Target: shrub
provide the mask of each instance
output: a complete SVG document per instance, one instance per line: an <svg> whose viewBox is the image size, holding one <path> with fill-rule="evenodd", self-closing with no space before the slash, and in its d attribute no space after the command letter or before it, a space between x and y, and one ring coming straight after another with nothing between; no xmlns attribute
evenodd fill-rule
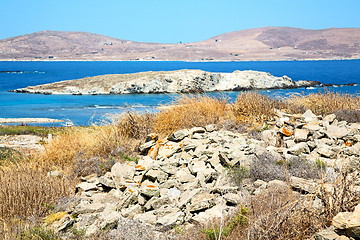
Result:
<svg viewBox="0 0 360 240"><path fill-rule="evenodd" d="M174 101L172 106L166 108L154 116L154 131L159 134L167 135L179 129L189 128L197 126L204 126L210 124L220 124L222 122L233 118L228 101L224 98L217 98L199 94L195 95L184 95Z"/></svg>
<svg viewBox="0 0 360 240"><path fill-rule="evenodd" d="M248 91L244 92L241 92L237 97L235 102L233 106L233 110L236 117L239 122L247 123L253 125L257 125L262 124L263 121L270 120L272 119L275 113L274 111L276 107L277 109L282 108L284 104L280 101L259 93L255 91Z"/></svg>

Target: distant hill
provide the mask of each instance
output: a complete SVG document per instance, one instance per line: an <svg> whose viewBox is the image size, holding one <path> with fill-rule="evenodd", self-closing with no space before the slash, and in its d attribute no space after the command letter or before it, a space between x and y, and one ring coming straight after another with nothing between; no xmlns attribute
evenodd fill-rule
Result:
<svg viewBox="0 0 360 240"><path fill-rule="evenodd" d="M222 34L201 42L169 44L137 42L113 38L97 34L82 32L43 31L0 40L0 60L173 60L196 61L217 60L221 61L276 60L334 59L349 59L360 58L360 28L334 28L319 30L312 30L284 27L265 27Z"/></svg>

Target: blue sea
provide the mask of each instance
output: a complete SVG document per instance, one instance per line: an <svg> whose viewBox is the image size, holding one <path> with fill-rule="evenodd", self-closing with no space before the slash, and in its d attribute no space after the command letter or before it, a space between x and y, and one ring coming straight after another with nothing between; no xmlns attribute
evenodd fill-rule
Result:
<svg viewBox="0 0 360 240"><path fill-rule="evenodd" d="M294 80L310 80L319 81L324 84L338 84L357 83L357 86L328 87L327 90L358 95L360 91L360 60L337 60L335 61L264 61L242 62L182 62L172 61L168 62L150 61L143 62L139 61L117 62L112 61L90 62L74 62L70 61L58 62L0 62L0 118L40 117L60 119L70 121L77 125L88 125L98 121L106 114L120 113L127 110L148 111L156 111L156 107L170 103L179 95L175 94L95 95L84 95L80 96L66 95L45 95L14 93L7 91L19 88L64 80L77 79L85 77L106 74L132 73L146 71L161 71L185 69L199 69L214 72L232 72L236 70L254 70L268 72L275 76L281 76L286 75ZM297 92L307 94L315 92L324 91L324 88L314 88L308 89L303 88L299 89L275 90L265 90L261 92L274 97L286 97ZM239 92L213 93L214 94L225 95L233 101Z"/></svg>

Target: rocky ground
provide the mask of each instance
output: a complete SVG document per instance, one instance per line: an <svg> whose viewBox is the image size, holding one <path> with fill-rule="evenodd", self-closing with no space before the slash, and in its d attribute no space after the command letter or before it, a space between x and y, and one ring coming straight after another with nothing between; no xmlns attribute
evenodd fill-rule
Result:
<svg viewBox="0 0 360 240"><path fill-rule="evenodd" d="M116 74L87 77L82 79L65 81L28 87L14 90L15 92L24 93L51 94L71 94L75 95L92 94L123 94L146 93L180 93L226 91L234 91L256 89L277 89L307 87L319 85L321 83L314 81L292 81L288 76L276 77L266 72L250 71L235 71L232 73L213 73L200 70L178 70L174 71L145 72L129 74Z"/></svg>
<svg viewBox="0 0 360 240"><path fill-rule="evenodd" d="M320 186L326 186L321 190L334 195L336 191L335 180L343 169L347 169L355 182L350 191L355 195L360 194L360 182L357 176L360 164L360 123L339 122L333 114L322 118L308 111L301 115L290 115L279 112L276 121L267 123L262 131L258 133L243 134L218 128L214 125L176 131L166 139L159 139L155 133L149 135L144 144L139 147L139 162L116 163L103 177L94 175L83 178L76 188L77 196L56 208L64 213L62 218L50 224L52 228L66 236L74 229L83 229L88 236L104 229L109 230L108 234L116 239L181 239L181 235L176 235L176 230L179 226L188 230L199 224L208 224L214 219L222 218L237 212L237 206L244 204L249 197L260 194L267 189L282 187L295 194L306 196L314 196L309 207L319 209L325 208L323 196L320 192ZM330 228L316 234L314 239L356 239L360 237L360 204L351 212L342 212L335 217ZM284 163L288 163L287 174L284 170ZM321 178L316 177L319 172L324 171ZM257 181L249 181L248 176Z"/></svg>

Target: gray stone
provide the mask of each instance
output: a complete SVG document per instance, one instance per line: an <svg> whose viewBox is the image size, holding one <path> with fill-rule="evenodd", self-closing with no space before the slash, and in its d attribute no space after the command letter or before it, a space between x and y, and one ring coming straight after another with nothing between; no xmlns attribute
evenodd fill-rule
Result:
<svg viewBox="0 0 360 240"><path fill-rule="evenodd" d="M205 126L206 131L208 132L212 132L218 130L218 128L215 124L212 124Z"/></svg>
<svg viewBox="0 0 360 240"><path fill-rule="evenodd" d="M148 150L157 143L153 140L149 141L144 143L145 144L140 145L139 150L140 154L147 154Z"/></svg>
<svg viewBox="0 0 360 240"><path fill-rule="evenodd" d="M288 153L298 156L297 155L303 154L301 153L310 153L310 150L306 142L300 142L302 143L295 144L292 148L288 149Z"/></svg>
<svg viewBox="0 0 360 240"><path fill-rule="evenodd" d="M275 146L273 147L277 146L277 137L276 133L272 130L266 130L262 132L262 138L265 143L270 146Z"/></svg>
<svg viewBox="0 0 360 240"><path fill-rule="evenodd" d="M173 212L166 215L160 218L156 221L156 226L162 228L160 229L166 230L170 229L172 227L177 226L183 223L184 221L185 213L181 211L176 211L178 212Z"/></svg>
<svg viewBox="0 0 360 240"><path fill-rule="evenodd" d="M190 130L186 129L181 129L183 130L179 130L175 132L168 137L168 140L177 142L183 140L183 139L191 134Z"/></svg>
<svg viewBox="0 0 360 240"><path fill-rule="evenodd" d="M290 184L292 188L297 190L302 191L306 193L310 193L312 194L316 192L317 184L313 181L300 178L296 177L291 177L290 180Z"/></svg>
<svg viewBox="0 0 360 240"><path fill-rule="evenodd" d="M175 174L175 178L181 183L189 182L195 180L195 176L193 176L190 172L188 168L182 168L178 170Z"/></svg>
<svg viewBox="0 0 360 240"><path fill-rule="evenodd" d="M76 187L77 191L86 191L97 190L97 185L98 184L94 183L83 182L79 184Z"/></svg>
<svg viewBox="0 0 360 240"><path fill-rule="evenodd" d="M316 150L318 154L319 152L320 156L328 158L335 158L337 156L336 152L334 152L330 146L326 145L323 145L319 146Z"/></svg>
<svg viewBox="0 0 360 240"><path fill-rule="evenodd" d="M309 134L309 130L305 129L295 129L294 137L294 141L297 142L302 142L307 140Z"/></svg>
<svg viewBox="0 0 360 240"><path fill-rule="evenodd" d="M332 125L328 125L325 132L328 137L332 139L339 139L343 138L349 134L351 133L349 129L345 127L343 127Z"/></svg>
<svg viewBox="0 0 360 240"><path fill-rule="evenodd" d="M236 205L240 204L242 199L241 198L238 194L230 193L228 193L223 196L223 197L226 202L231 205Z"/></svg>
<svg viewBox="0 0 360 240"><path fill-rule="evenodd" d="M114 164L111 169L111 174L117 188L118 188L125 184L125 180L132 180L134 176L135 172L135 165L130 164L128 163L122 164L118 162Z"/></svg>
<svg viewBox="0 0 360 240"><path fill-rule="evenodd" d="M161 183L165 182L168 178L168 174L160 170L156 169L151 169L153 170L150 170L144 175L148 178L153 181L159 181L157 182Z"/></svg>
<svg viewBox="0 0 360 240"><path fill-rule="evenodd" d="M175 142L172 142L170 141L160 146L157 157L157 159L164 159L169 158L173 155L181 150L181 147L179 143Z"/></svg>
<svg viewBox="0 0 360 240"><path fill-rule="evenodd" d="M215 205L214 196L212 195L208 192L203 189L202 190L195 194L191 199L190 208L190 212L196 212L201 210L208 209Z"/></svg>
<svg viewBox="0 0 360 240"><path fill-rule="evenodd" d="M315 240L334 240L338 239L339 235L335 233L332 229L325 229L320 232L316 233L314 236Z"/></svg>

